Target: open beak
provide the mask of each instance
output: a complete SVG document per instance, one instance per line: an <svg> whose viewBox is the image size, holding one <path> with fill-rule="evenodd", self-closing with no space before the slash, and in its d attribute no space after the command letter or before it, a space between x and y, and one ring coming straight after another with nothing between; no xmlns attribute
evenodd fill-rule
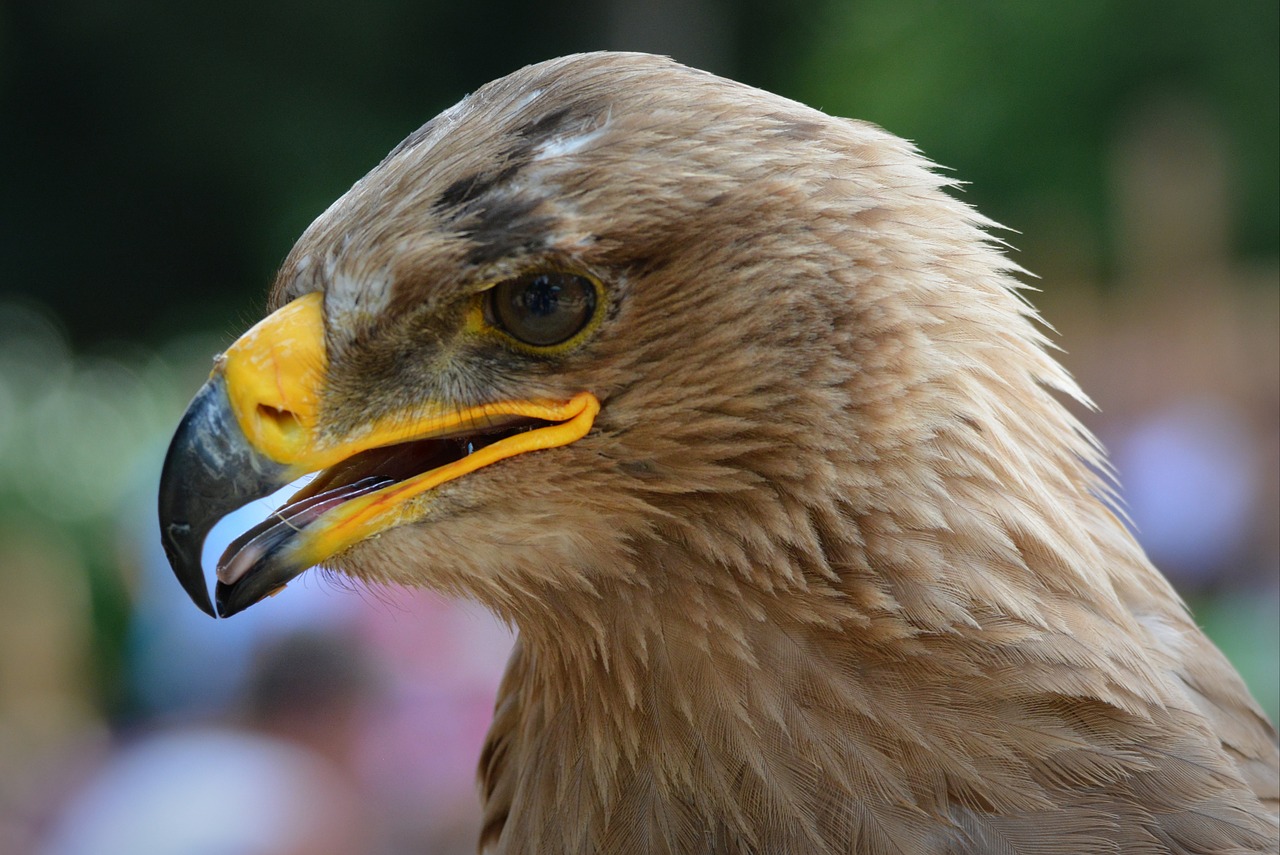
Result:
<svg viewBox="0 0 1280 855"><path fill-rule="evenodd" d="M563 401L529 400L499 401L464 407L438 401L379 418L353 433L334 435L325 430L321 400L326 367L322 296L316 292L291 302L252 328L217 359L211 376L188 407L171 442L160 482L159 511L162 543L179 582L202 611L215 615L200 560L205 537L221 517L248 502L266 496L309 472L320 473L269 518L234 541L217 564L216 614L227 617L278 591L302 571L383 530L421 517L430 490L495 462L524 453L569 444L587 434L600 407L596 397L585 391Z"/></svg>

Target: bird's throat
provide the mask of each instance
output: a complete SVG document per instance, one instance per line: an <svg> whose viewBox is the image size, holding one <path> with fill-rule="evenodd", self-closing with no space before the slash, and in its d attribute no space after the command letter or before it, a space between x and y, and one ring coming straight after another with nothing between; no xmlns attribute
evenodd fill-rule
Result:
<svg viewBox="0 0 1280 855"><path fill-rule="evenodd" d="M691 591L661 605L644 597L632 598L603 634L587 629L575 638L523 631L502 688L481 769L490 839L502 839L501 852L606 852L608 840L645 839L661 815L701 841L724 841L706 851L737 851L720 845L782 834L763 851L818 851L802 829L815 830L826 801L851 789L848 760L817 737L847 710L847 699L829 694L823 669L831 664L812 654L827 645L815 628L760 620L749 610L706 601L715 594ZM771 816L792 815L769 830L753 825L760 818L741 809L751 802L769 803ZM566 803L582 807L574 823L543 823ZM708 624L702 609L722 608L719 624ZM671 851L700 851L691 844ZM776 746L777 751L761 752L760 745Z"/></svg>

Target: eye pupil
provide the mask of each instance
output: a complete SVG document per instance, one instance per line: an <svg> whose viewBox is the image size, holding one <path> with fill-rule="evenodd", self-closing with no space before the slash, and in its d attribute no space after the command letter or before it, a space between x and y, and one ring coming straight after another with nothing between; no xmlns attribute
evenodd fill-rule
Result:
<svg viewBox="0 0 1280 855"><path fill-rule="evenodd" d="M568 340L585 327L594 315L596 304L596 290L591 280L583 276L568 273L551 272L524 275L500 283L489 291L491 312L495 323L519 341L536 346L551 346Z"/></svg>
<svg viewBox="0 0 1280 855"><path fill-rule="evenodd" d="M520 294L518 299L522 302L529 315L540 318L551 316L558 310L560 305L561 285L545 275L539 275L534 278Z"/></svg>

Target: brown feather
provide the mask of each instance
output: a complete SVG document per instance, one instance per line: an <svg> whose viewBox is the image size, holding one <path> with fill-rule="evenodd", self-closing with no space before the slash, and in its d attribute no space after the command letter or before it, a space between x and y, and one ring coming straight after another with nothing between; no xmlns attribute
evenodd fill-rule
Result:
<svg viewBox="0 0 1280 855"><path fill-rule="evenodd" d="M794 102L642 54L587 54L532 66L485 87L414 134L309 228L281 270L274 301L325 289L331 359L325 414L337 432L423 396L459 401L595 392L604 406L592 433L571 446L509 460L438 488L420 522L392 529L339 557L338 568L361 579L432 586L481 601L521 630L479 772L486 811L481 846L494 853L1107 853L1276 852L1277 736L1240 681L1110 509L1102 451L1054 394L1086 400L1054 359L987 220L945 192L951 184L908 144L871 125L832 118ZM542 265L589 270L610 289L609 315L587 344L560 359L540 361L478 351L456 333L466 296L481 284Z"/></svg>

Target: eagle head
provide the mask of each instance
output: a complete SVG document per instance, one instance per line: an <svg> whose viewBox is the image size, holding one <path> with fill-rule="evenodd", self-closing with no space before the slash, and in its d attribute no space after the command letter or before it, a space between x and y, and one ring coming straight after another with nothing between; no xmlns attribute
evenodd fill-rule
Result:
<svg viewBox="0 0 1280 855"><path fill-rule="evenodd" d="M267 317L223 353L181 422L166 458L159 501L163 542L179 579L201 608L231 616L318 564L363 581L423 585L477 599L521 630L482 765L486 840L506 852L713 852L1258 851L1275 841L1275 732L1109 507L1103 454L1054 393L1085 399L1051 356L989 222L946 192L949 182L908 144L871 125L832 118L792 101L644 54L588 54L531 66L482 88L411 135L307 229L280 268ZM313 472L314 478L222 555L211 602L200 563L200 544L218 516Z"/></svg>
<svg viewBox="0 0 1280 855"><path fill-rule="evenodd" d="M307 229L278 272L269 316L224 353L184 420L166 464L162 531L180 580L207 609L198 544L217 515L308 473L320 473L269 519L233 544L219 565L218 608L225 615L241 610L317 563L363 579L422 584L471 595L508 613L529 607L531 593L661 583L661 565L639 575L633 557L641 544L678 542L746 584L769 588L831 573L824 537L848 528L855 480L889 500L897 487L873 471L904 450L914 457L942 429L973 430L983 404L945 376L973 357L956 340L971 317L1008 321L1012 364L1065 386L1064 376L1032 345L1035 335L1005 273L1010 266L980 233L978 216L940 191L946 185L906 143L868 124L836 121L794 102L646 55L598 54L543 63L487 85L410 136ZM893 473L908 484L923 463Z"/></svg>

